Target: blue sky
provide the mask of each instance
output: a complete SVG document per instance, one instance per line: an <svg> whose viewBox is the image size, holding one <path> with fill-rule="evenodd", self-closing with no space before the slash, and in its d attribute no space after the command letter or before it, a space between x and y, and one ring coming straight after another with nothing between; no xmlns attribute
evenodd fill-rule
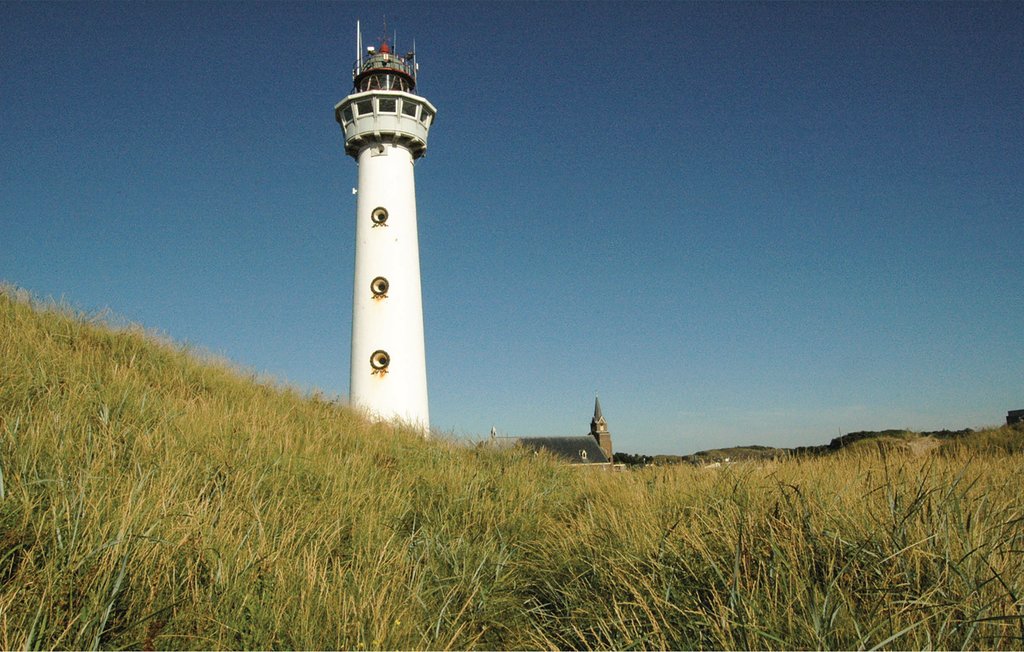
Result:
<svg viewBox="0 0 1024 652"><path fill-rule="evenodd" d="M597 390L619 451L682 454L719 445L811 445L859 429L971 427L1001 423L1007 410L1024 407L1024 74L1024 3L992 3L4 3L0 11L0 279L90 311L103 309L307 390L347 397L356 166L345 154L332 106L350 92L355 20L361 18L366 41L380 33L384 14L402 52L416 40L421 68L419 90L439 109L427 156L416 168L432 426L459 436L482 436L493 426L519 436L586 432Z"/></svg>

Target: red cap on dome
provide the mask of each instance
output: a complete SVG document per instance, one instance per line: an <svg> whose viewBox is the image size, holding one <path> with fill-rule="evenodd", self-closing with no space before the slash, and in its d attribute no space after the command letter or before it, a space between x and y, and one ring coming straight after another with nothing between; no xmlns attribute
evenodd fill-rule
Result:
<svg viewBox="0 0 1024 652"><path fill-rule="evenodd" d="M380 52L384 54L390 53L390 49L386 41L382 43L380 48Z"/></svg>

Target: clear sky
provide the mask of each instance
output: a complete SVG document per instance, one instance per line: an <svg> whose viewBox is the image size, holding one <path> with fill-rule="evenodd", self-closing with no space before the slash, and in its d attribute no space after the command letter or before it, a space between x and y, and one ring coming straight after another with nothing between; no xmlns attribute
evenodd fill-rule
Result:
<svg viewBox="0 0 1024 652"><path fill-rule="evenodd" d="M347 397L353 264L356 164L346 156L332 106L350 92L356 21L361 18L366 43L380 34L385 13L403 53L416 41L421 69L419 90L439 109L426 156L416 168L432 426L459 436L484 436L491 426L515 435L583 434L598 391L618 451L683 454L720 445L812 445L853 430L904 427L921 430L998 424L1024 401L1024 3L252 3L5 3L0 4L0 279L90 311L103 309L301 388Z"/></svg>

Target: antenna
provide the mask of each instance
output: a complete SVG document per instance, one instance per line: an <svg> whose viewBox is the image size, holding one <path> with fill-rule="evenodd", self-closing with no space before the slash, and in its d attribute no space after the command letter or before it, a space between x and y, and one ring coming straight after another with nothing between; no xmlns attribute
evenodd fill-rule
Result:
<svg viewBox="0 0 1024 652"><path fill-rule="evenodd" d="M357 18L357 57L358 67L361 68L362 60L362 42L360 22Z"/></svg>

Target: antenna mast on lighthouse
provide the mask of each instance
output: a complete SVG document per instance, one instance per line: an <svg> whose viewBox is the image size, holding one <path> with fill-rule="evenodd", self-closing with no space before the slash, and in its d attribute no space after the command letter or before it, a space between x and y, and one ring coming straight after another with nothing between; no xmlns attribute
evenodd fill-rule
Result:
<svg viewBox="0 0 1024 652"><path fill-rule="evenodd" d="M357 55L356 59L357 65L361 64L362 60L362 40L360 22L361 21L357 20L357 28L356 41Z"/></svg>

